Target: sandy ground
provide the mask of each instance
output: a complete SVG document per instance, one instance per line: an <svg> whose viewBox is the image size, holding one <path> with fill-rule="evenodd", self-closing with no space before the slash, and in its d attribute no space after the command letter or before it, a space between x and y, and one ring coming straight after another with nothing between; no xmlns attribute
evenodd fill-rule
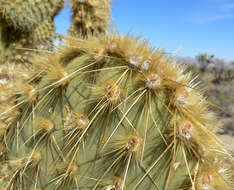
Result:
<svg viewBox="0 0 234 190"><path fill-rule="evenodd" d="M221 140L227 144L227 149L229 149L234 157L234 137L229 135L220 135Z"/></svg>
<svg viewBox="0 0 234 190"><path fill-rule="evenodd" d="M229 150L230 150L232 155L234 156L234 129L233 122L232 123L231 125L226 125L226 124L231 122L232 121L233 121L233 118L228 118L230 119L223 119L220 121L221 125L222 126L226 126L228 127L224 127L220 132L219 135L221 140L226 143L228 151Z"/></svg>

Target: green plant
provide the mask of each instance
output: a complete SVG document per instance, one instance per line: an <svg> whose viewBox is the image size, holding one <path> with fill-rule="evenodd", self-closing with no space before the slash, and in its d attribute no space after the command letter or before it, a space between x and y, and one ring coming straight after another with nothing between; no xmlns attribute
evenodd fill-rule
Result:
<svg viewBox="0 0 234 190"><path fill-rule="evenodd" d="M79 37L86 38L90 35L96 36L105 35L108 28L109 22L110 8L110 4L111 0L83 0L79 1L75 0L71 0L70 2L70 6L73 11L72 22L73 20L73 22L69 29L69 34L73 36Z"/></svg>
<svg viewBox="0 0 234 190"><path fill-rule="evenodd" d="M64 46L54 52L49 52L33 57L32 68L20 72L28 77L19 79L19 69L12 68L12 74L14 88L10 88L7 95L1 96L0 113L0 135L3 159L7 165L2 176L2 186L8 190L41 189L58 189L65 190L80 189L121 190L125 189L190 190L233 190L232 159L222 144L214 134L217 129L215 115L209 111L209 104L200 91L196 77L185 70L184 66L178 65L160 49L155 50L144 41L128 36L107 35L109 36L95 37L90 36L86 39L66 37Z"/></svg>
<svg viewBox="0 0 234 190"><path fill-rule="evenodd" d="M32 53L31 49L43 49L47 47L49 42L53 41L55 37L55 27L53 22L54 18L63 7L64 3L64 0L14 0L16 1L8 0L0 0L0 45L1 55L0 63L16 63L20 62L22 63L29 62L29 58ZM30 49L26 52L25 49Z"/></svg>
<svg viewBox="0 0 234 190"><path fill-rule="evenodd" d="M86 40L67 40L67 47L47 57L34 59L35 66L40 65L41 71L40 81L36 87L32 85L37 82L32 80L16 93L18 108L1 113L3 123L12 115L17 115L17 120L10 121L5 138L6 144L9 149L9 166L13 172L8 176L7 189L32 189L37 186L43 189L173 189L232 189L229 166L216 164L224 161L224 157L228 160L228 154L214 135L215 120L213 115L209 112L205 98L196 89L196 85L190 73L184 73L184 69L175 64L160 50L153 51L146 43L130 37L109 36L101 38L90 38Z"/></svg>
<svg viewBox="0 0 234 190"><path fill-rule="evenodd" d="M33 70L31 59L35 52L38 54L41 50L48 49L55 37L55 29L53 21L55 17L63 6L65 0L14 0L16 1L8 0L0 0L0 112L2 113L11 107L15 107L13 112L1 117L0 122L1 133L0 138L1 139L0 146L0 161L4 161L8 159L7 154L9 150L5 142L5 134L10 134L8 126L17 123L17 119L19 114L16 103L19 100L13 95L16 93L21 93L17 90L27 91L28 87L24 85L26 81L30 81L34 76L38 76L38 72Z"/></svg>
<svg viewBox="0 0 234 190"><path fill-rule="evenodd" d="M204 54L200 54L196 56L196 58L199 63L200 70L201 72L205 72L206 71L209 64L212 63L212 59L214 58L214 55L210 55L203 53Z"/></svg>

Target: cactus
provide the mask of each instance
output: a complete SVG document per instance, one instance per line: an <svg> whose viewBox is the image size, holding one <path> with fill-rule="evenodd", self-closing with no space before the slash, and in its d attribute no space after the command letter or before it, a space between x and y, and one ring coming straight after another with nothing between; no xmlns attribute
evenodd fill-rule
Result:
<svg viewBox="0 0 234 190"><path fill-rule="evenodd" d="M53 20L63 6L65 0L18 0L14 1L8 0L0 0L0 110L2 112L10 106L15 105L16 100L13 98L9 99L8 97L13 97L12 93L21 86L25 90L22 84L37 75L31 66L31 58L37 48L37 55L40 48L41 49L48 49L55 36L55 29ZM14 114L6 119L10 121L15 120ZM2 102L8 99L8 105ZM2 142L0 147L4 147ZM6 151L1 148L2 152ZM3 125L1 121L1 126Z"/></svg>
<svg viewBox="0 0 234 190"><path fill-rule="evenodd" d="M37 55L33 55L30 67L26 67L22 64L4 64L0 71L0 157L3 162L0 175L1 183L0 187L9 190L60 190L85 189L116 190L154 189L159 190L230 190L234 188L233 160L226 150L223 143L216 137L215 133L218 128L215 114L211 112L209 103L203 95L196 76L186 70L185 66L176 64L161 48L156 50L138 37L110 35L105 36L109 14L109 1L72 1L71 5L74 11L73 19L74 27L83 26L72 35L80 38L69 37L65 38L65 45L53 52L44 52ZM27 30L35 24L40 23L30 34L24 43L29 44L29 37L33 42L46 43L52 34L53 22L53 17L59 9L55 1L22 1L17 1L21 7L26 7L26 14L35 9L34 21L27 23L27 19L23 21L25 14L16 19L15 14L19 9L9 1L3 1L0 10L6 10L7 19L3 19L5 24L21 30ZM49 10L43 12L46 16L38 17L38 10ZM77 17L85 19L77 26L75 21ZM79 10L86 10L81 15L83 16L79 17ZM92 23L89 27L85 27L88 21ZM1 38L4 45L6 38ZM101 12L105 15L96 16ZM102 19L104 23L100 25Z"/></svg>
<svg viewBox="0 0 234 190"><path fill-rule="evenodd" d="M54 18L62 8L64 4L64 0L18 0L14 1L8 0L0 0L0 36L1 58L0 63L12 62L16 63L21 62L29 62L28 55L22 55L26 52L21 49L42 49L47 47L48 43L53 41L55 37L55 28L53 22ZM27 51L27 54L32 54L32 51Z"/></svg>
<svg viewBox="0 0 234 190"><path fill-rule="evenodd" d="M20 113L16 103L19 100L13 95L16 93L25 93L29 90L30 86L24 85L24 83L39 75L35 72L35 68L31 67L31 59L35 52L38 54L39 49L48 49L49 46L54 39L55 35L55 28L53 22L53 20L63 6L65 0L18 0L14 1L8 0L0 0L0 114L12 107L11 113L4 116L0 116L0 140L1 138L0 147L0 155L1 169L5 174L5 169L8 168L8 164L5 162L8 158L8 148L5 142L5 138L14 135L14 130L9 130L8 126L11 125L17 124L17 120ZM3 135L7 132L7 136ZM7 169L6 173L8 173Z"/></svg>
<svg viewBox="0 0 234 190"><path fill-rule="evenodd" d="M108 28L109 23L110 7L110 1L112 0L71 0L70 2L70 6L73 12L72 20L73 22L70 27L69 30L69 34L72 36L86 38L90 35L96 36L105 35Z"/></svg>
<svg viewBox="0 0 234 190"><path fill-rule="evenodd" d="M63 6L64 2L63 0L15 0L14 2L10 0L1 0L0 3L1 3L0 8L1 6L0 12L1 16L6 22L8 26L12 26L17 29L25 31L31 31L41 23L49 18L53 19L57 14Z"/></svg>
<svg viewBox="0 0 234 190"><path fill-rule="evenodd" d="M4 176L6 189L61 189L65 190L78 189L100 189L104 190L143 189L166 189L171 190L178 189L195 190L218 189L229 190L233 189L231 164L226 161L233 162L228 153L214 134L216 123L214 114L210 112L207 101L199 91L198 84L191 73L185 71L184 67L176 64L160 49L155 50L146 43L138 38L115 36L108 36L100 38L91 37L86 40L76 39L66 40L67 45L51 55L35 58L33 67L39 68L40 77L31 80L17 89L10 98L16 99L15 106L8 105L8 99L3 102L8 109L0 114L3 125L2 129L4 142L7 148L8 175Z"/></svg>

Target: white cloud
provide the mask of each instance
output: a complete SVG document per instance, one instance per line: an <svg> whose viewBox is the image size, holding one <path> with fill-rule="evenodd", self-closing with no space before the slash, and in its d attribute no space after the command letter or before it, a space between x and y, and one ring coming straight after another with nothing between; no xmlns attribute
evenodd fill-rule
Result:
<svg viewBox="0 0 234 190"><path fill-rule="evenodd" d="M222 20L229 19L234 19L234 14L225 14L209 15L205 15L201 13L202 14L198 14L191 17L190 20L192 22L195 24L205 24L211 22Z"/></svg>
<svg viewBox="0 0 234 190"><path fill-rule="evenodd" d="M206 0L208 1L202 2L206 5L204 9L202 10L196 10L193 12L191 14L189 18L190 21L195 24L205 24L211 22L229 19L234 19L234 5L233 0ZM201 4L201 8L204 5Z"/></svg>

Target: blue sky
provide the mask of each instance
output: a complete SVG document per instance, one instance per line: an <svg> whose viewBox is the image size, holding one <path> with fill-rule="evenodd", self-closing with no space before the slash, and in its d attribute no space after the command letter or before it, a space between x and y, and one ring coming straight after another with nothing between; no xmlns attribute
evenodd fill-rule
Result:
<svg viewBox="0 0 234 190"><path fill-rule="evenodd" d="M112 5L112 19L120 33L125 34L129 32L135 35L140 35L150 41L151 44L155 47L162 47L166 49L166 51L175 55L192 57L200 53L206 53L213 54L217 57L227 60L234 60L234 0L113 0ZM70 24L70 19L71 13L67 4L65 8L56 18L55 21L58 33L66 34L66 31Z"/></svg>

